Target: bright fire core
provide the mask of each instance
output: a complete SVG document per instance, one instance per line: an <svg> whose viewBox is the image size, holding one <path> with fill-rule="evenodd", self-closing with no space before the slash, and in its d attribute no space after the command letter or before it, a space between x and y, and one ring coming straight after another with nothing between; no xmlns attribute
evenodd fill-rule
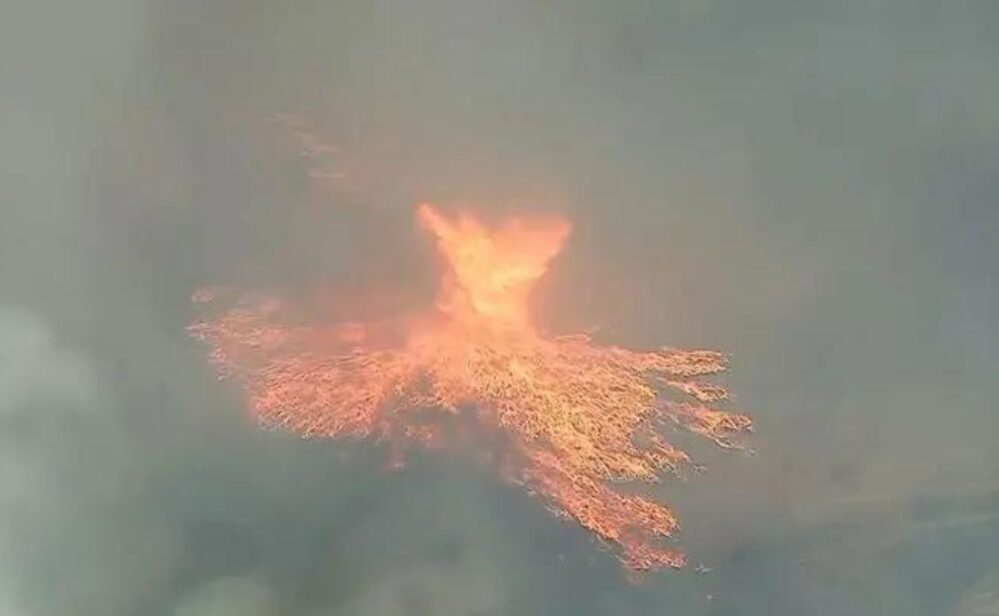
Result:
<svg viewBox="0 0 999 616"><path fill-rule="evenodd" d="M625 490L627 482L653 482L692 463L688 455L660 437L666 426L679 426L727 447L735 446L730 437L751 428L750 417L713 407L727 398L726 390L698 379L725 370L725 357L714 351L665 349L642 352L595 344L587 335L548 337L531 325L528 308L529 294L567 238L571 226L562 218L516 218L493 228L468 215L447 216L430 205L420 205L416 212L419 225L434 237L443 268L435 307L405 319L401 341L387 342L384 323L299 324L291 320L289 307L274 298L244 298L217 316L191 326L192 334L210 345L212 360L222 375L236 379L245 389L255 416L266 426L279 426L309 437L379 438L397 446L442 447L462 442L470 433L502 450L497 465L505 478L528 488L558 515L571 518L608 543L614 544L626 568L639 571L683 566L684 555L661 542L677 530L677 520L668 506ZM198 303L214 303L217 294L205 289L194 296Z"/></svg>

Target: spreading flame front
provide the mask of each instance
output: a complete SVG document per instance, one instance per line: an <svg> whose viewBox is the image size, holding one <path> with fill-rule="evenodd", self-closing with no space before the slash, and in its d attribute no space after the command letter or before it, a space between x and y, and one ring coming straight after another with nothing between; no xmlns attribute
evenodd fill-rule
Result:
<svg viewBox="0 0 999 616"><path fill-rule="evenodd" d="M602 539L616 545L625 567L638 571L683 566L684 554L661 544L679 528L675 516L665 504L620 490L623 481L655 482L662 474L692 464L687 454L661 439L664 426L680 426L729 448L732 435L751 429L748 416L712 408L728 396L724 389L697 379L724 370L725 358L717 352L668 349L644 352L598 345L585 335L552 337L539 332L530 322L528 296L566 240L571 226L562 218L515 218L493 228L464 213L451 217L426 204L416 209L418 224L433 236L444 266L435 306L405 320L403 340L387 343L383 324L370 322L311 325L294 324L287 305L273 298L244 297L220 313L189 328L193 335L209 344L212 361L223 376L235 378L245 389L254 415L265 425L282 427L309 437L381 438L398 446L444 447L462 439L448 423L473 424L477 434L501 440L503 477L526 486L560 515L570 517ZM220 304L220 294L207 289L195 293L196 303Z"/></svg>

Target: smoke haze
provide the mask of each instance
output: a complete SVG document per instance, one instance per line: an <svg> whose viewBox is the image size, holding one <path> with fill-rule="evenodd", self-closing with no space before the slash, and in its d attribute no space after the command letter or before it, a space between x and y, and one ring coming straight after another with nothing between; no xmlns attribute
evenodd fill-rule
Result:
<svg viewBox="0 0 999 616"><path fill-rule="evenodd" d="M0 1L0 616L165 614L176 616L614 614L999 614L999 383L999 240L999 5L985 0L942 3L907 0L820 2L697 0L616 2L520 1L321 2L96 0L87 3ZM534 300L539 319L556 332L598 327L601 341L645 348L668 345L725 349L734 357L725 381L757 420L753 457L697 450L709 471L690 484L667 481L659 490L680 511L682 548L713 571L668 573L629 586L613 558L578 527L553 519L538 503L455 458L420 456L402 473L386 473L379 445L304 441L251 426L235 385L216 381L200 346L186 335L192 291L206 283L343 297L359 288L392 289L404 298L428 298L435 278L430 249L414 230L411 209L419 201L468 206L487 218L520 210L565 213L575 230ZM319 171L294 127L334 146Z"/></svg>

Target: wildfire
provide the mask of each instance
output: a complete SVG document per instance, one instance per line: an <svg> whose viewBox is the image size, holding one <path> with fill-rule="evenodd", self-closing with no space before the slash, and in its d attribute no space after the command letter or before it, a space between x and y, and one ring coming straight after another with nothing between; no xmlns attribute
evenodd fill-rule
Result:
<svg viewBox="0 0 999 616"><path fill-rule="evenodd" d="M693 464L687 454L660 438L665 425L678 425L728 448L737 446L730 437L751 428L750 417L712 407L727 398L726 390L697 379L726 369L725 357L715 351L664 349L642 352L595 344L587 335L547 336L532 325L528 308L529 293L567 240L571 227L563 218L516 218L493 228L466 214L448 216L428 204L416 209L417 222L434 237L444 267L434 308L404 318L402 341L389 342L384 323L368 322L321 325L295 323L289 305L270 297L243 297L219 315L191 326L191 334L209 344L212 360L223 376L237 379L247 393L252 411L263 425L282 427L308 437L380 438L398 446L441 447L461 442L470 434L498 444L502 475L541 497L556 514L573 519L600 538L617 546L624 565L637 571L683 566L685 555L662 544L679 526L667 505L624 491L622 482L654 482L665 473ZM219 293L206 289L194 294L196 303L218 303Z"/></svg>

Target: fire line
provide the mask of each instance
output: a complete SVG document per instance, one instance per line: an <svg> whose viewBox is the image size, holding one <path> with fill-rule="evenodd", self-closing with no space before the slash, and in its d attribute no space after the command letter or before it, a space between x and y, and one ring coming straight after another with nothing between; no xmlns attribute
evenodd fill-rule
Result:
<svg viewBox="0 0 999 616"><path fill-rule="evenodd" d="M662 438L669 426L685 429L727 448L740 447L734 437L752 428L749 416L717 408L728 398L728 391L701 379L726 369L726 357L715 351L664 348L645 352L598 344L586 335L549 336L531 323L528 305L530 293L570 235L570 223L561 217L516 217L492 227L465 213L450 215L424 203L414 211L419 227L433 237L441 260L441 277L434 306L398 319L405 333L401 342L386 342L380 322L298 323L291 305L271 296L242 296L228 302L218 290L202 289L192 299L213 315L189 327L191 334L208 345L211 361L222 377L233 379L243 387L253 414L263 425L281 427L306 437L380 439L401 447L445 448L462 442L461 433L448 424L471 424L478 435L502 440L502 476L541 498L555 515L572 519L604 541L615 546L623 565L634 572L684 566L685 555L662 541L678 531L678 522L668 505L623 490L623 482L650 482L694 465L690 457Z"/></svg>

